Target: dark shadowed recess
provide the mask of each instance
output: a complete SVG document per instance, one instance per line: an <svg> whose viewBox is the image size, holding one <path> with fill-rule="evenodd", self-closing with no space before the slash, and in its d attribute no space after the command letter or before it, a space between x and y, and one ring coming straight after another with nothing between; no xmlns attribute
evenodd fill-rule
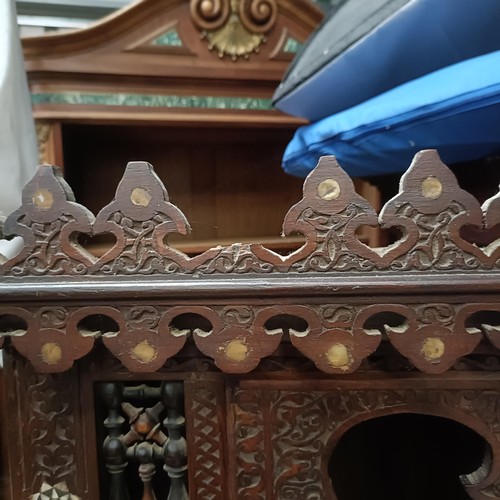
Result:
<svg viewBox="0 0 500 500"><path fill-rule="evenodd" d="M354 426L343 435L333 452L329 465L329 472L338 500L471 500L460 478L473 473L488 461L490 449L483 437L465 425L449 419L428 415L408 413L374 418Z"/></svg>

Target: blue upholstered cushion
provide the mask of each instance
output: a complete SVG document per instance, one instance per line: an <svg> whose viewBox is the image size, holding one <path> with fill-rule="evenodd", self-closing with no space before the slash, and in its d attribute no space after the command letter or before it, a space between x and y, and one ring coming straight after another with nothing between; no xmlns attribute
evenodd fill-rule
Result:
<svg viewBox="0 0 500 500"><path fill-rule="evenodd" d="M323 155L335 155L344 169L352 176L367 176L406 170L415 152L427 148L436 148L446 163L462 162L500 153L500 50L446 67L401 85L362 103L299 129L286 150L283 161L284 170L292 175L305 176L315 166L319 157Z"/></svg>

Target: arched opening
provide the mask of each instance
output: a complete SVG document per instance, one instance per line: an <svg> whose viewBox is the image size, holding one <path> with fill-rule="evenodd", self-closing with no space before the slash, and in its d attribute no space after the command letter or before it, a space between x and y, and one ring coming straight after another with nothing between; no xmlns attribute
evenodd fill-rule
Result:
<svg viewBox="0 0 500 500"><path fill-rule="evenodd" d="M174 332L174 336L178 332L182 332L188 330L192 332L203 332L203 334L207 334L213 330L213 326L210 320L206 318L206 317L196 313L183 313L174 317L169 325L172 332Z"/></svg>
<svg viewBox="0 0 500 500"><path fill-rule="evenodd" d="M304 319L294 315L286 314L281 314L270 317L265 323L264 328L268 334L276 331L280 330L287 334L291 330L305 334L309 327L308 322Z"/></svg>
<svg viewBox="0 0 500 500"><path fill-rule="evenodd" d="M329 472L333 487L338 500L437 500L449 499L458 500L470 500L463 483L470 484L486 475L487 471L477 474L492 453L485 439L467 426L452 420L435 416L407 413L375 418L365 421L351 428L342 436L334 450L329 463Z"/></svg>
<svg viewBox="0 0 500 500"><path fill-rule="evenodd" d="M26 333L28 329L28 324L26 320L16 315L8 314L0 314L0 335L22 335Z"/></svg>
<svg viewBox="0 0 500 500"><path fill-rule="evenodd" d="M120 329L118 323L112 318L104 314L91 314L81 319L77 324L77 328L81 335L85 336L106 335L118 333Z"/></svg>

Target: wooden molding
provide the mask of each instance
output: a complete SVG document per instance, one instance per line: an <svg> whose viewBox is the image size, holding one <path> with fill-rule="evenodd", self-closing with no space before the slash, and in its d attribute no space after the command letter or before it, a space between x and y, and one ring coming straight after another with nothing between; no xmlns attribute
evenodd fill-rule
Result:
<svg viewBox="0 0 500 500"><path fill-rule="evenodd" d="M475 225L482 233L496 229L498 194L481 206L474 197L459 187L455 178L434 151L418 152L409 170L402 176L399 193L382 208L380 214L354 190L353 183L332 157L323 157L304 183L304 198L293 206L284 219L283 234L301 233L305 238L301 247L284 256L259 243L237 243L212 248L192 257L168 245L168 235L191 231L185 215L170 201L166 190L149 163L130 162L113 200L95 217L84 207L74 202L71 190L54 167L42 166L23 192L23 206L7 218L4 230L7 235L24 237L25 245L19 254L1 265L3 305L0 309L2 340L7 339L42 372L63 372L101 341L131 372L155 372L180 351L190 336L198 349L227 373L246 373L275 352L284 336L323 372L343 374L354 371L378 348L383 336L418 369L433 374L448 370L458 359L472 352L483 338L498 347L500 305L498 301L500 252L498 238L486 246L464 239L461 229ZM401 239L381 248L370 248L358 238L357 229L365 226L401 228ZM79 245L77 234L110 234L116 242L101 255L93 255ZM33 297L34 290L39 300L57 299L58 307L41 307ZM194 323L178 325L176 318L194 314ZM130 304L130 289L137 305ZM92 297L93 307L84 305ZM234 306L222 307L229 300Z"/></svg>

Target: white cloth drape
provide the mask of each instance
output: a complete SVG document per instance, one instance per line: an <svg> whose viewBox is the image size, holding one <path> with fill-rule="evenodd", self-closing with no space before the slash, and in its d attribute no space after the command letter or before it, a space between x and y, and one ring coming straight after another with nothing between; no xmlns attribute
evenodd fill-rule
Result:
<svg viewBox="0 0 500 500"><path fill-rule="evenodd" d="M32 112L28 87L16 17L16 12L14 0L0 0L0 212L7 215L19 207L21 203L21 193L24 186L32 177L36 169L38 161L36 134Z"/></svg>

